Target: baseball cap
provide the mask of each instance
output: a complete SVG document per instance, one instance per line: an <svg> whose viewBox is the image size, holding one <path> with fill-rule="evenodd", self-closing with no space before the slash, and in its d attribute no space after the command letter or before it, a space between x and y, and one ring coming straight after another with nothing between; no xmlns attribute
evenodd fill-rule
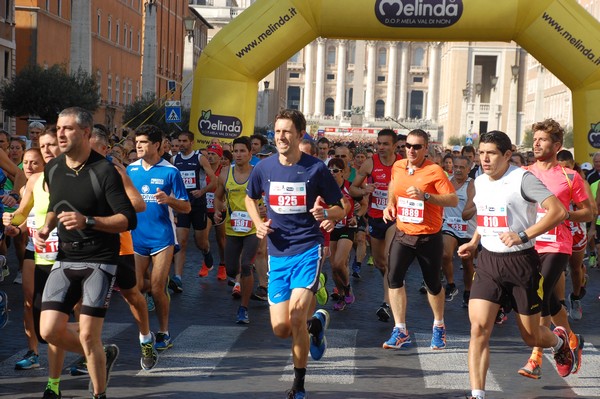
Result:
<svg viewBox="0 0 600 399"><path fill-rule="evenodd" d="M581 165L581 169L587 171L589 171L593 169L592 163L586 162L582 164Z"/></svg>
<svg viewBox="0 0 600 399"><path fill-rule="evenodd" d="M277 149L273 145L267 144L261 148L261 149L257 154L257 155L262 156L268 156L274 154L272 153L277 153Z"/></svg>
<svg viewBox="0 0 600 399"><path fill-rule="evenodd" d="M223 156L223 150L220 144L212 144L208 146L207 149L208 152L212 152L221 157Z"/></svg>
<svg viewBox="0 0 600 399"><path fill-rule="evenodd" d="M452 147L452 152L460 152L461 150L461 146L457 145L456 145Z"/></svg>

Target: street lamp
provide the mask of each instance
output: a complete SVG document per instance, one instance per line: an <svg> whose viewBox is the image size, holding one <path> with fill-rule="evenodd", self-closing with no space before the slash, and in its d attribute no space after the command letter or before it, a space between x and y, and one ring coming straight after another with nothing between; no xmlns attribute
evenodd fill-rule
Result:
<svg viewBox="0 0 600 399"><path fill-rule="evenodd" d="M517 65L512 65L511 68L512 76L514 80L517 80L519 73L519 69L521 68Z"/></svg>
<svg viewBox="0 0 600 399"><path fill-rule="evenodd" d="M194 36L195 24L196 21L194 17L186 17L183 19L184 25L184 27L189 41L191 42Z"/></svg>
<svg viewBox="0 0 600 399"><path fill-rule="evenodd" d="M270 81L266 81L266 79L263 83L264 87L264 90L268 90L270 85Z"/></svg>
<svg viewBox="0 0 600 399"><path fill-rule="evenodd" d="M490 79L491 84L491 88L494 90L495 89L498 82L498 77L496 76L491 76Z"/></svg>

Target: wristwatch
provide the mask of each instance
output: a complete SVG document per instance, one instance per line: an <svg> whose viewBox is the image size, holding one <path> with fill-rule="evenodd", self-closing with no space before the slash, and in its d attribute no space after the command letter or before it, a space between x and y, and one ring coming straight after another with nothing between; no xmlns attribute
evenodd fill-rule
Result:
<svg viewBox="0 0 600 399"><path fill-rule="evenodd" d="M424 201L428 201L430 199L431 195L429 193L425 192L423 196L424 196Z"/></svg>
<svg viewBox="0 0 600 399"><path fill-rule="evenodd" d="M86 228L91 229L93 229L94 228L96 224L96 220L91 216L86 216L85 222Z"/></svg>
<svg viewBox="0 0 600 399"><path fill-rule="evenodd" d="M529 241L529 237L528 236L525 232L526 231L522 231L518 233L518 235L521 240L523 244L528 242Z"/></svg>

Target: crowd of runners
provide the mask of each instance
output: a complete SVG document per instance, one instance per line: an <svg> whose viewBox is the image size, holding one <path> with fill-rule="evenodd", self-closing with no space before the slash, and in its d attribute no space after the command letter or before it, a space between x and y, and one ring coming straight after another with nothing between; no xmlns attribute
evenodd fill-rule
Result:
<svg viewBox="0 0 600 399"><path fill-rule="evenodd" d="M197 289L196 282L182 278L187 266L199 277L230 281L231 295L241 301L231 323L250 324L249 299L269 301L272 330L278 338L291 338L295 378L286 398L306 398L304 382L309 356L318 361L326 351L330 312L351 312L354 306L373 307L373 320L392 323L390 336L382 337L382 348L393 350L411 346L405 276L415 259L423 275L422 291L432 310L431 350L443 350L447 347L444 306L460 294L470 319L469 369L472 399L484 399L492 326L506 322L513 310L523 341L534 349L518 374L538 380L542 374L543 348L550 348L562 378L580 371L584 340L568 323L583 318L582 298L586 293L587 267L596 267L597 188L600 183L600 153L589 163L575 164L572 153L562 148L564 129L552 119L533 124L533 152L520 154L505 133L496 130L482 134L478 146L455 146L447 150L430 142L429 134L417 128L402 136L387 128L378 132L375 144L306 139L306 121L300 111L283 110L276 116L272 143L264 135L243 136L226 143L215 139L206 148L194 150L195 134L186 131L170 137L153 125L142 125L125 138L116 138L87 111L76 107L63 110L54 126L31 123L26 139L0 131L0 158L4 236L0 250L0 279L7 277L6 251L13 246L19 263L16 281L23 286L24 326L29 351L14 364L17 371L39 367L38 344L48 343L48 380L43 399L61 398L60 378L66 351L82 355L71 367L71 374L89 374L92 398L105 398L110 371L119 353L118 346L101 343L102 325L113 291L119 290L128 304L139 331L141 369L150 370L159 362L159 353L175 345L169 328L170 296ZM365 263L373 264L381 274L381 302L357 304L352 281L359 280ZM6 294L0 290L0 329L8 320ZM191 236L203 258L186 260L186 249ZM464 284L454 282L454 257L460 258ZM156 313L158 329L151 332L149 316ZM209 235L213 234L218 248L210 248ZM571 286L566 287L565 272L571 273Z"/></svg>

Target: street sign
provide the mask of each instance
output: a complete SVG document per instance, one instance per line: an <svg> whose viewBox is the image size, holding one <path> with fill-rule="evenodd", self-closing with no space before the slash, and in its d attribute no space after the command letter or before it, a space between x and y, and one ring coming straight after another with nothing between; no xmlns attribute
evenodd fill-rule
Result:
<svg viewBox="0 0 600 399"><path fill-rule="evenodd" d="M181 122L181 105L180 101L165 101L165 117L167 123L176 123Z"/></svg>
<svg viewBox="0 0 600 399"><path fill-rule="evenodd" d="M473 139L471 137L467 136L465 142L466 145L473 145Z"/></svg>
<svg viewBox="0 0 600 399"><path fill-rule="evenodd" d="M168 85L168 90L171 92L175 92L176 90L176 81L174 80L168 80L167 87Z"/></svg>

